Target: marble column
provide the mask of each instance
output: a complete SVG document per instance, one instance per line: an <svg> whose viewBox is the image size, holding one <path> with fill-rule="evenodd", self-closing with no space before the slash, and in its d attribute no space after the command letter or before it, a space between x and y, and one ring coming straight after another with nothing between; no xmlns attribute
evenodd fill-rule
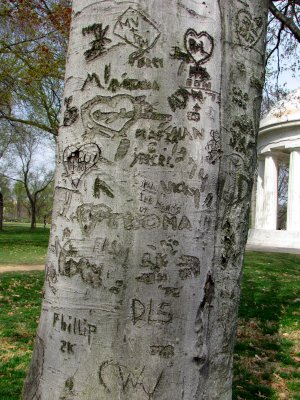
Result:
<svg viewBox="0 0 300 400"><path fill-rule="evenodd" d="M263 206L262 225L262 229L271 230L277 230L277 218L278 196L277 192L278 190L278 171L276 155L269 153L265 157L264 180L264 199Z"/></svg>
<svg viewBox="0 0 300 400"><path fill-rule="evenodd" d="M256 187L256 194L255 215L255 229L263 229L263 221L264 199L264 166L265 162L264 158L259 158L258 163L258 169Z"/></svg>
<svg viewBox="0 0 300 400"><path fill-rule="evenodd" d="M291 151L290 155L289 172L288 194L287 215L287 231L300 231L300 149L298 148Z"/></svg>

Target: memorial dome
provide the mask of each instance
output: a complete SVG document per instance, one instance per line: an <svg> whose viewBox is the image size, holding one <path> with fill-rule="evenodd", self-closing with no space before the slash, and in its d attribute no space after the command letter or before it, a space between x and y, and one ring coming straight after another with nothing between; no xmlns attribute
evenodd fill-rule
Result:
<svg viewBox="0 0 300 400"><path fill-rule="evenodd" d="M276 104L261 121L257 145L258 161L255 200L253 203L253 223L254 229L250 229L248 239L248 246L267 246L271 247L300 249L300 186L299 182L300 160L300 89L297 89ZM282 204L278 199L278 189L280 168L288 169L288 178L287 213L285 229L280 226L278 209Z"/></svg>
<svg viewBox="0 0 300 400"><path fill-rule="evenodd" d="M285 98L279 101L263 118L260 123L260 132L268 128L272 127L276 129L276 125L282 126L284 124L300 124L300 88L299 88L288 94Z"/></svg>

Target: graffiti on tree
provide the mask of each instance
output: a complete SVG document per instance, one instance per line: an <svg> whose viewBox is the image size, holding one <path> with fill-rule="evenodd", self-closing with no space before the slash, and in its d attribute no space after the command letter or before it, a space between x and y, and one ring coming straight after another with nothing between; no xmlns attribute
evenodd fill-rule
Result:
<svg viewBox="0 0 300 400"><path fill-rule="evenodd" d="M81 146L69 146L64 150L63 157L64 166L67 172L67 175L70 179L73 186L77 188L82 177L84 175L94 166L96 165L99 160L101 156L101 151L98 145L94 143L90 143L88 144L84 144Z"/></svg>
<svg viewBox="0 0 300 400"><path fill-rule="evenodd" d="M144 366L140 368L131 368L119 362L115 362L110 360L102 363L99 368L99 379L100 385L104 387L107 392L119 397L122 393L127 393L131 391L139 395L141 400L154 400L154 395L163 377L163 372L152 374L148 372L146 375L146 367Z"/></svg>
<svg viewBox="0 0 300 400"><path fill-rule="evenodd" d="M205 148L208 152L208 156L206 158L208 162L209 163L214 165L219 159L220 158L222 153L221 146L221 140L219 132L216 130L211 130L210 135L211 136L211 140L210 140Z"/></svg>
<svg viewBox="0 0 300 400"><path fill-rule="evenodd" d="M66 316L65 314L61 313L54 312L53 317L53 326L56 331L67 334L71 336L80 336L87 337L88 341L88 344L91 344L92 339L93 335L95 335L97 331L97 326L83 318L74 317L73 315Z"/></svg>
<svg viewBox="0 0 300 400"><path fill-rule="evenodd" d="M103 203L98 205L88 204L82 204L77 209L76 215L81 229L84 235L89 236L91 235L97 225L105 221L107 226L112 229L118 229L122 227L126 230L137 230L141 229L150 230L162 228L164 230L172 229L173 231L192 230L192 223L186 215L180 215L169 218L168 215L161 215L153 213L145 214L137 213L133 213L129 211L118 213L113 212L112 208Z"/></svg>
<svg viewBox="0 0 300 400"><path fill-rule="evenodd" d="M72 102L73 98L73 96L69 96L71 97L65 98L64 102L66 107L66 109L64 113L63 125L65 126L69 126L73 124L73 123L77 121L79 115L79 111L77 107L73 106L72 107L70 106Z"/></svg>
<svg viewBox="0 0 300 400"><path fill-rule="evenodd" d="M263 26L263 21L261 17L256 18L251 15L250 10L242 9L238 11L236 18L236 32L241 46L249 47L251 48L256 45L262 36L264 27Z"/></svg>
<svg viewBox="0 0 300 400"><path fill-rule="evenodd" d="M173 116L166 114L162 114L155 111L153 106L148 102L146 100L145 96L139 96L135 97L127 94L119 94L112 96L97 96L84 104L81 108L81 113L82 119L85 129L85 135L93 135L97 134L109 138L114 138L116 135L121 136L125 136L131 126L141 119L160 121L170 121ZM125 142L123 142L123 150L124 152Z"/></svg>
<svg viewBox="0 0 300 400"><path fill-rule="evenodd" d="M183 51L180 47L175 46L172 53L170 54L171 58L182 61L178 71L178 75L181 75L185 66L189 66L188 75L185 86L180 88L170 96L168 98L169 105L174 113L177 109L186 109L190 101L193 100L193 105L191 110L187 114L187 119L191 121L200 122L200 115L201 105L208 97L213 102L219 103L220 99L220 95L211 89L211 77L207 70L203 65L209 61L212 57L214 52L214 39L210 34L204 31L198 32L194 29L190 28L186 32L184 36L184 47Z"/></svg>
<svg viewBox="0 0 300 400"><path fill-rule="evenodd" d="M145 15L140 11L139 11L130 7L118 18L113 31L115 35L121 38L128 44L136 48L137 50L129 56L129 62L132 64L138 59L144 55L149 50L154 47L161 34L159 30L151 20Z"/></svg>
<svg viewBox="0 0 300 400"><path fill-rule="evenodd" d="M91 61L95 59L108 53L112 49L121 45L124 45L124 43L118 43L114 45L111 45L112 41L108 36L108 32L110 27L108 25L104 27L102 23L98 24L96 23L92 25L84 28L82 30L83 37L84 36L93 34L95 39L90 42L90 49L86 50L84 54L86 61Z"/></svg>

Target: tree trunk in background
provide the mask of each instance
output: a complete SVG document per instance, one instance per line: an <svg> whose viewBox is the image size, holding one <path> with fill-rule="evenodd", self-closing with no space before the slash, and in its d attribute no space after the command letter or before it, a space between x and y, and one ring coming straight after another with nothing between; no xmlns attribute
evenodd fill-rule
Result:
<svg viewBox="0 0 300 400"><path fill-rule="evenodd" d="M256 141L264 65L264 43L268 1L255 0L165 1L152 0L110 1L75 0L66 72L64 122L60 130L54 213L47 266L43 308L32 363L24 389L23 400L120 400L224 400L231 399L232 355L236 328L239 291L253 176L256 163Z"/></svg>
<svg viewBox="0 0 300 400"><path fill-rule="evenodd" d="M4 204L3 195L1 191L0 192L0 230L3 230L3 226L4 210Z"/></svg>
<svg viewBox="0 0 300 400"><path fill-rule="evenodd" d="M36 227L36 202L30 202L30 211L31 225L31 229L35 229Z"/></svg>

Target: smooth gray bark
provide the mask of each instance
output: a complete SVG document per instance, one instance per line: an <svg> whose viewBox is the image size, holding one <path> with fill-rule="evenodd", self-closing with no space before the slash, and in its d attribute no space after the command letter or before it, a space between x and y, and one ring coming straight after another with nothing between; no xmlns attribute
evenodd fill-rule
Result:
<svg viewBox="0 0 300 400"><path fill-rule="evenodd" d="M268 2L259 0L195 1L155 0L107 1L75 0L66 75L64 120L60 130L54 213L46 273L45 294L37 339L31 367L24 389L23 400L99 400L231 400L232 356L237 317L240 281L253 176L256 160L255 153L264 63L264 41Z"/></svg>

